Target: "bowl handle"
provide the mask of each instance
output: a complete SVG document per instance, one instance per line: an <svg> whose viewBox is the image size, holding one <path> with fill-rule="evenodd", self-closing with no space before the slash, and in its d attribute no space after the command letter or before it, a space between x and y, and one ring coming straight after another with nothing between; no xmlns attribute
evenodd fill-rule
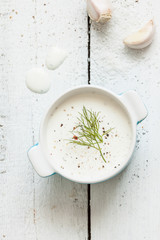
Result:
<svg viewBox="0 0 160 240"><path fill-rule="evenodd" d="M136 92L131 90L132 91L129 91L121 95L120 98L124 104L125 104L128 109L128 111L133 113L135 116L137 123L137 124L144 120L147 117L148 113L146 108L144 104L139 96Z"/></svg>
<svg viewBox="0 0 160 240"><path fill-rule="evenodd" d="M55 171L54 170L45 159L43 156L43 154L39 144L35 144L35 145L31 147L28 151L28 157L37 173L42 177L45 177L55 174Z"/></svg>

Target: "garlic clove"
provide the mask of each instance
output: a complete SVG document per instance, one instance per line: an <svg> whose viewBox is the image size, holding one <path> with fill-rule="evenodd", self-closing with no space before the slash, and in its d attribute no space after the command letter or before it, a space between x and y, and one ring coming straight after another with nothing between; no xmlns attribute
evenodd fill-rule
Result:
<svg viewBox="0 0 160 240"><path fill-rule="evenodd" d="M136 49L141 49L146 47L152 43L154 35L155 30L155 26L153 20L150 20L143 28L136 32L130 35L126 38L124 40L124 44L131 48Z"/></svg>
<svg viewBox="0 0 160 240"><path fill-rule="evenodd" d="M45 63L47 68L50 70L55 70L57 68L63 63L67 56L67 52L64 50L57 47L51 47L48 52L48 54L47 54Z"/></svg>
<svg viewBox="0 0 160 240"><path fill-rule="evenodd" d="M94 21L103 23L104 22L108 21L111 17L111 5L110 0L87 0L87 11L90 18Z"/></svg>

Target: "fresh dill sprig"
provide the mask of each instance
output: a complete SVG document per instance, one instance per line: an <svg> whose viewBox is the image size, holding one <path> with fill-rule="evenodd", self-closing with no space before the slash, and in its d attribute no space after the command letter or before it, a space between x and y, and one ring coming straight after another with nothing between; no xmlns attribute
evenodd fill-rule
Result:
<svg viewBox="0 0 160 240"><path fill-rule="evenodd" d="M79 117L77 117L78 122L71 133L73 134L73 138L70 140L68 141L71 143L83 146L87 146L95 149L99 151L101 156L105 163L106 161L102 153L102 148L101 150L100 144L103 143L103 136L107 134L112 131L113 128L108 129L107 131L103 131L102 135L101 133L100 135L100 126L99 122L100 122L99 116L100 112L97 113L91 110L86 109L85 105L84 107L83 105L82 113L79 112Z"/></svg>

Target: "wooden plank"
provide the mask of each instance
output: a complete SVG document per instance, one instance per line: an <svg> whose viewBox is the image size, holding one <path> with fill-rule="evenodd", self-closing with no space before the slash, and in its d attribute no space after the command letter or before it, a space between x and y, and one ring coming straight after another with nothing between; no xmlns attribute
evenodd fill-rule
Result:
<svg viewBox="0 0 160 240"><path fill-rule="evenodd" d="M2 104L0 107L0 123L4 127L0 127L1 139L1 152L0 157L6 159L0 163L0 175L2 187L0 190L0 239L39 239L73 239L78 240L87 238L87 186L73 183L64 179L57 175L49 178L43 179L38 176L34 171L26 156L26 152L29 147L38 141L38 134L41 117L46 108L58 95L62 93L68 88L81 84L87 84L87 18L85 8L85 2L64 0L54 1L36 1L4 0L0 2L1 12L1 50L3 55L1 55L1 83L3 87L0 89ZM44 66L45 57L47 49L54 44L58 45L67 49L69 53L65 63L58 69L50 74L53 80L51 91L44 95L38 95L30 93L26 88L24 84L25 72L33 66Z"/></svg>
<svg viewBox="0 0 160 240"><path fill-rule="evenodd" d="M158 59L160 56L160 50L158 46L159 31L158 28L153 44L149 47L143 50L132 50L124 47L122 40L125 36L150 19L153 14L154 14L157 25L160 20L159 12L160 2L144 0L138 2L134 1L113 1L113 17L109 23L105 25L92 24L91 31L91 84L97 84L119 93L132 89L136 90L140 95L148 108L149 114L148 118L137 127L137 140L135 152L131 162L127 169L115 178L109 181L91 186L91 214L92 218L91 222L92 238L94 240L100 239L103 240L125 240L160 239L160 206L159 202L160 196L159 186L160 178L159 170L160 166L160 161L159 142L158 138L160 131L158 122L160 114L160 97L159 72Z"/></svg>
<svg viewBox="0 0 160 240"><path fill-rule="evenodd" d="M30 60L34 55L34 48L30 46L29 40L31 43L33 40L32 18L31 17L33 5L32 0L24 3L6 0L8 1L0 1L1 25L0 43L1 51L1 68L0 72L1 76L0 80L1 84L0 93L1 91L1 102L0 113L4 132L2 136L4 136L3 143L3 150L1 153L4 160L0 165L0 171L6 173L0 174L1 190L0 198L1 204L0 210L1 214L0 221L0 239L26 239L27 234L29 239L35 239L35 234L33 222L33 179L33 171L27 159L26 152L28 145L32 144L32 128L30 100L28 93L24 85L24 74L26 69L30 64ZM21 35L27 33L24 39Z"/></svg>

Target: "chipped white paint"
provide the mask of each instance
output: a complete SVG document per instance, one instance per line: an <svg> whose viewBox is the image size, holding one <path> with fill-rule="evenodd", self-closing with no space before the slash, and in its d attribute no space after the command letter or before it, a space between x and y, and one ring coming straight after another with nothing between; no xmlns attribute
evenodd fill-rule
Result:
<svg viewBox="0 0 160 240"><path fill-rule="evenodd" d="M54 1L30 0L26 1L16 0L1 0L0 5L0 85L0 194L0 239L15 240L71 239L78 240L87 239L87 186L73 183L56 176L44 179L36 175L26 156L26 151L38 138L38 133L41 116L49 103L70 86L87 83L87 25L85 1L77 0L62 0ZM137 147L131 163L122 174L107 182L91 186L91 209L92 239L111 240L156 240L160 238L160 193L159 188L160 176L159 172L160 166L159 138L160 132L159 124L160 114L160 83L159 78L160 72L159 67L160 49L159 44L160 34L158 26L153 44L144 50L132 50L124 47L122 39L130 33L131 29L136 30L140 25L153 17L157 26L160 21L159 9L160 5L159 0L141 0L137 2L133 0L113 0L113 18L105 25L92 24L91 33L91 84L102 85L118 93L131 89L137 90L145 102L149 111L149 115L145 122L138 126ZM45 58L47 50L58 42L65 49L69 49L69 56L61 67L55 71L51 71L50 75L53 80L51 89L47 94L38 96L29 92L26 88L24 82L24 73L32 67L36 66L40 67L45 65Z"/></svg>

